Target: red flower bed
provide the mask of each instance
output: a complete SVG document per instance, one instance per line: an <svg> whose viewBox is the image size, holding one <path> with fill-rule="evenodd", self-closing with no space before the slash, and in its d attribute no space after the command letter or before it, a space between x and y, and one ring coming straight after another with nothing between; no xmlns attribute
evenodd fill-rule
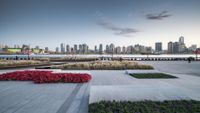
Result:
<svg viewBox="0 0 200 113"><path fill-rule="evenodd" d="M17 72L12 72L8 73L0 74L0 80L3 81L13 80L22 81L34 81L36 83L55 83L59 82L70 83L82 83L87 82L91 80L91 75L87 74L71 73L52 73L52 71L15 71Z"/></svg>

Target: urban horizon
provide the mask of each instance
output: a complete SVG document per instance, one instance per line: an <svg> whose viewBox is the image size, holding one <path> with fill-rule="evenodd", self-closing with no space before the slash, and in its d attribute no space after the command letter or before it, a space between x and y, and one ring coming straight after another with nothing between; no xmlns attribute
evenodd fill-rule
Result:
<svg viewBox="0 0 200 113"><path fill-rule="evenodd" d="M196 44L193 44L189 46L186 46L184 37L182 36L180 36L178 41L174 42L170 41L167 43L167 49L164 49L163 47L163 43L161 42L155 42L155 43L154 47L141 44L135 44L127 46L124 46L116 45L112 43L104 45L100 43L99 45L95 45L93 48L89 47L86 43L80 44L68 45L70 44L62 43L61 43L59 48L58 46L53 50L49 49L49 47L42 48L38 45L34 47L30 45L25 44L21 45L17 45L11 46L0 44L0 53L21 53L25 52L26 48L32 49L31 50L31 52L34 53L61 53L66 54L64 53L71 54L105 54L103 53L112 54L143 54L147 53L152 54L178 54L176 53L183 54L193 53L198 49L199 49Z"/></svg>

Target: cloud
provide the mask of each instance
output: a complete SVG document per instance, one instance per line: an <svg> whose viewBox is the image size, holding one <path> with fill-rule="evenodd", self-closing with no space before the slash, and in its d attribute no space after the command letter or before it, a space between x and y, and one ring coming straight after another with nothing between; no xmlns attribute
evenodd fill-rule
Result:
<svg viewBox="0 0 200 113"><path fill-rule="evenodd" d="M139 32L139 31L133 28L124 27L126 28L115 26L117 25L113 25L112 23L104 21L99 21L101 22L96 23L106 29L113 31L114 31L114 34L117 35L121 36L130 37L134 34L138 32Z"/></svg>
<svg viewBox="0 0 200 113"><path fill-rule="evenodd" d="M146 17L147 19L152 20L161 20L165 18L167 18L171 16L171 14L168 14L168 11L162 11L161 13L155 14L147 14Z"/></svg>

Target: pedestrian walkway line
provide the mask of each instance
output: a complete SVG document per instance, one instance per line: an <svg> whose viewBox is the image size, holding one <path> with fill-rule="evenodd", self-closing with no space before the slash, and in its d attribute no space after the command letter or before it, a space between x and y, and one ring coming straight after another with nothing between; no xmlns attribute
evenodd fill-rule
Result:
<svg viewBox="0 0 200 113"><path fill-rule="evenodd" d="M69 109L71 104L73 101L73 100L82 86L84 84L78 84L71 94L70 95L64 102L61 106L56 113L67 113L65 112L69 110L67 109Z"/></svg>

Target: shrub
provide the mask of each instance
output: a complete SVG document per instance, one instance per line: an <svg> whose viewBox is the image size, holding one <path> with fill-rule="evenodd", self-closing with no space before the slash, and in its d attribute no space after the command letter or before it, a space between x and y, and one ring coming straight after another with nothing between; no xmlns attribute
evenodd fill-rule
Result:
<svg viewBox="0 0 200 113"><path fill-rule="evenodd" d="M89 107L89 113L200 113L200 101L188 100L172 100L170 101L165 101L161 102L157 101L142 101L134 102L126 101L120 102L112 101L103 101L96 103L90 104Z"/></svg>
<svg viewBox="0 0 200 113"><path fill-rule="evenodd" d="M87 82L91 80L91 75L87 74L73 73L52 73L52 71L14 71L16 72L5 73L0 75L0 80L3 81L15 80L20 81L34 81L36 83L55 83L59 82L70 83L82 83Z"/></svg>
<svg viewBox="0 0 200 113"><path fill-rule="evenodd" d="M124 62L116 61L105 61L107 62L101 61L96 61L92 62L82 62L76 63L78 62L74 63L68 63L58 66L52 66L53 69L64 69L68 70L72 69L77 70L116 70L133 69L153 69L153 67L149 65L140 64L132 61L122 61Z"/></svg>

